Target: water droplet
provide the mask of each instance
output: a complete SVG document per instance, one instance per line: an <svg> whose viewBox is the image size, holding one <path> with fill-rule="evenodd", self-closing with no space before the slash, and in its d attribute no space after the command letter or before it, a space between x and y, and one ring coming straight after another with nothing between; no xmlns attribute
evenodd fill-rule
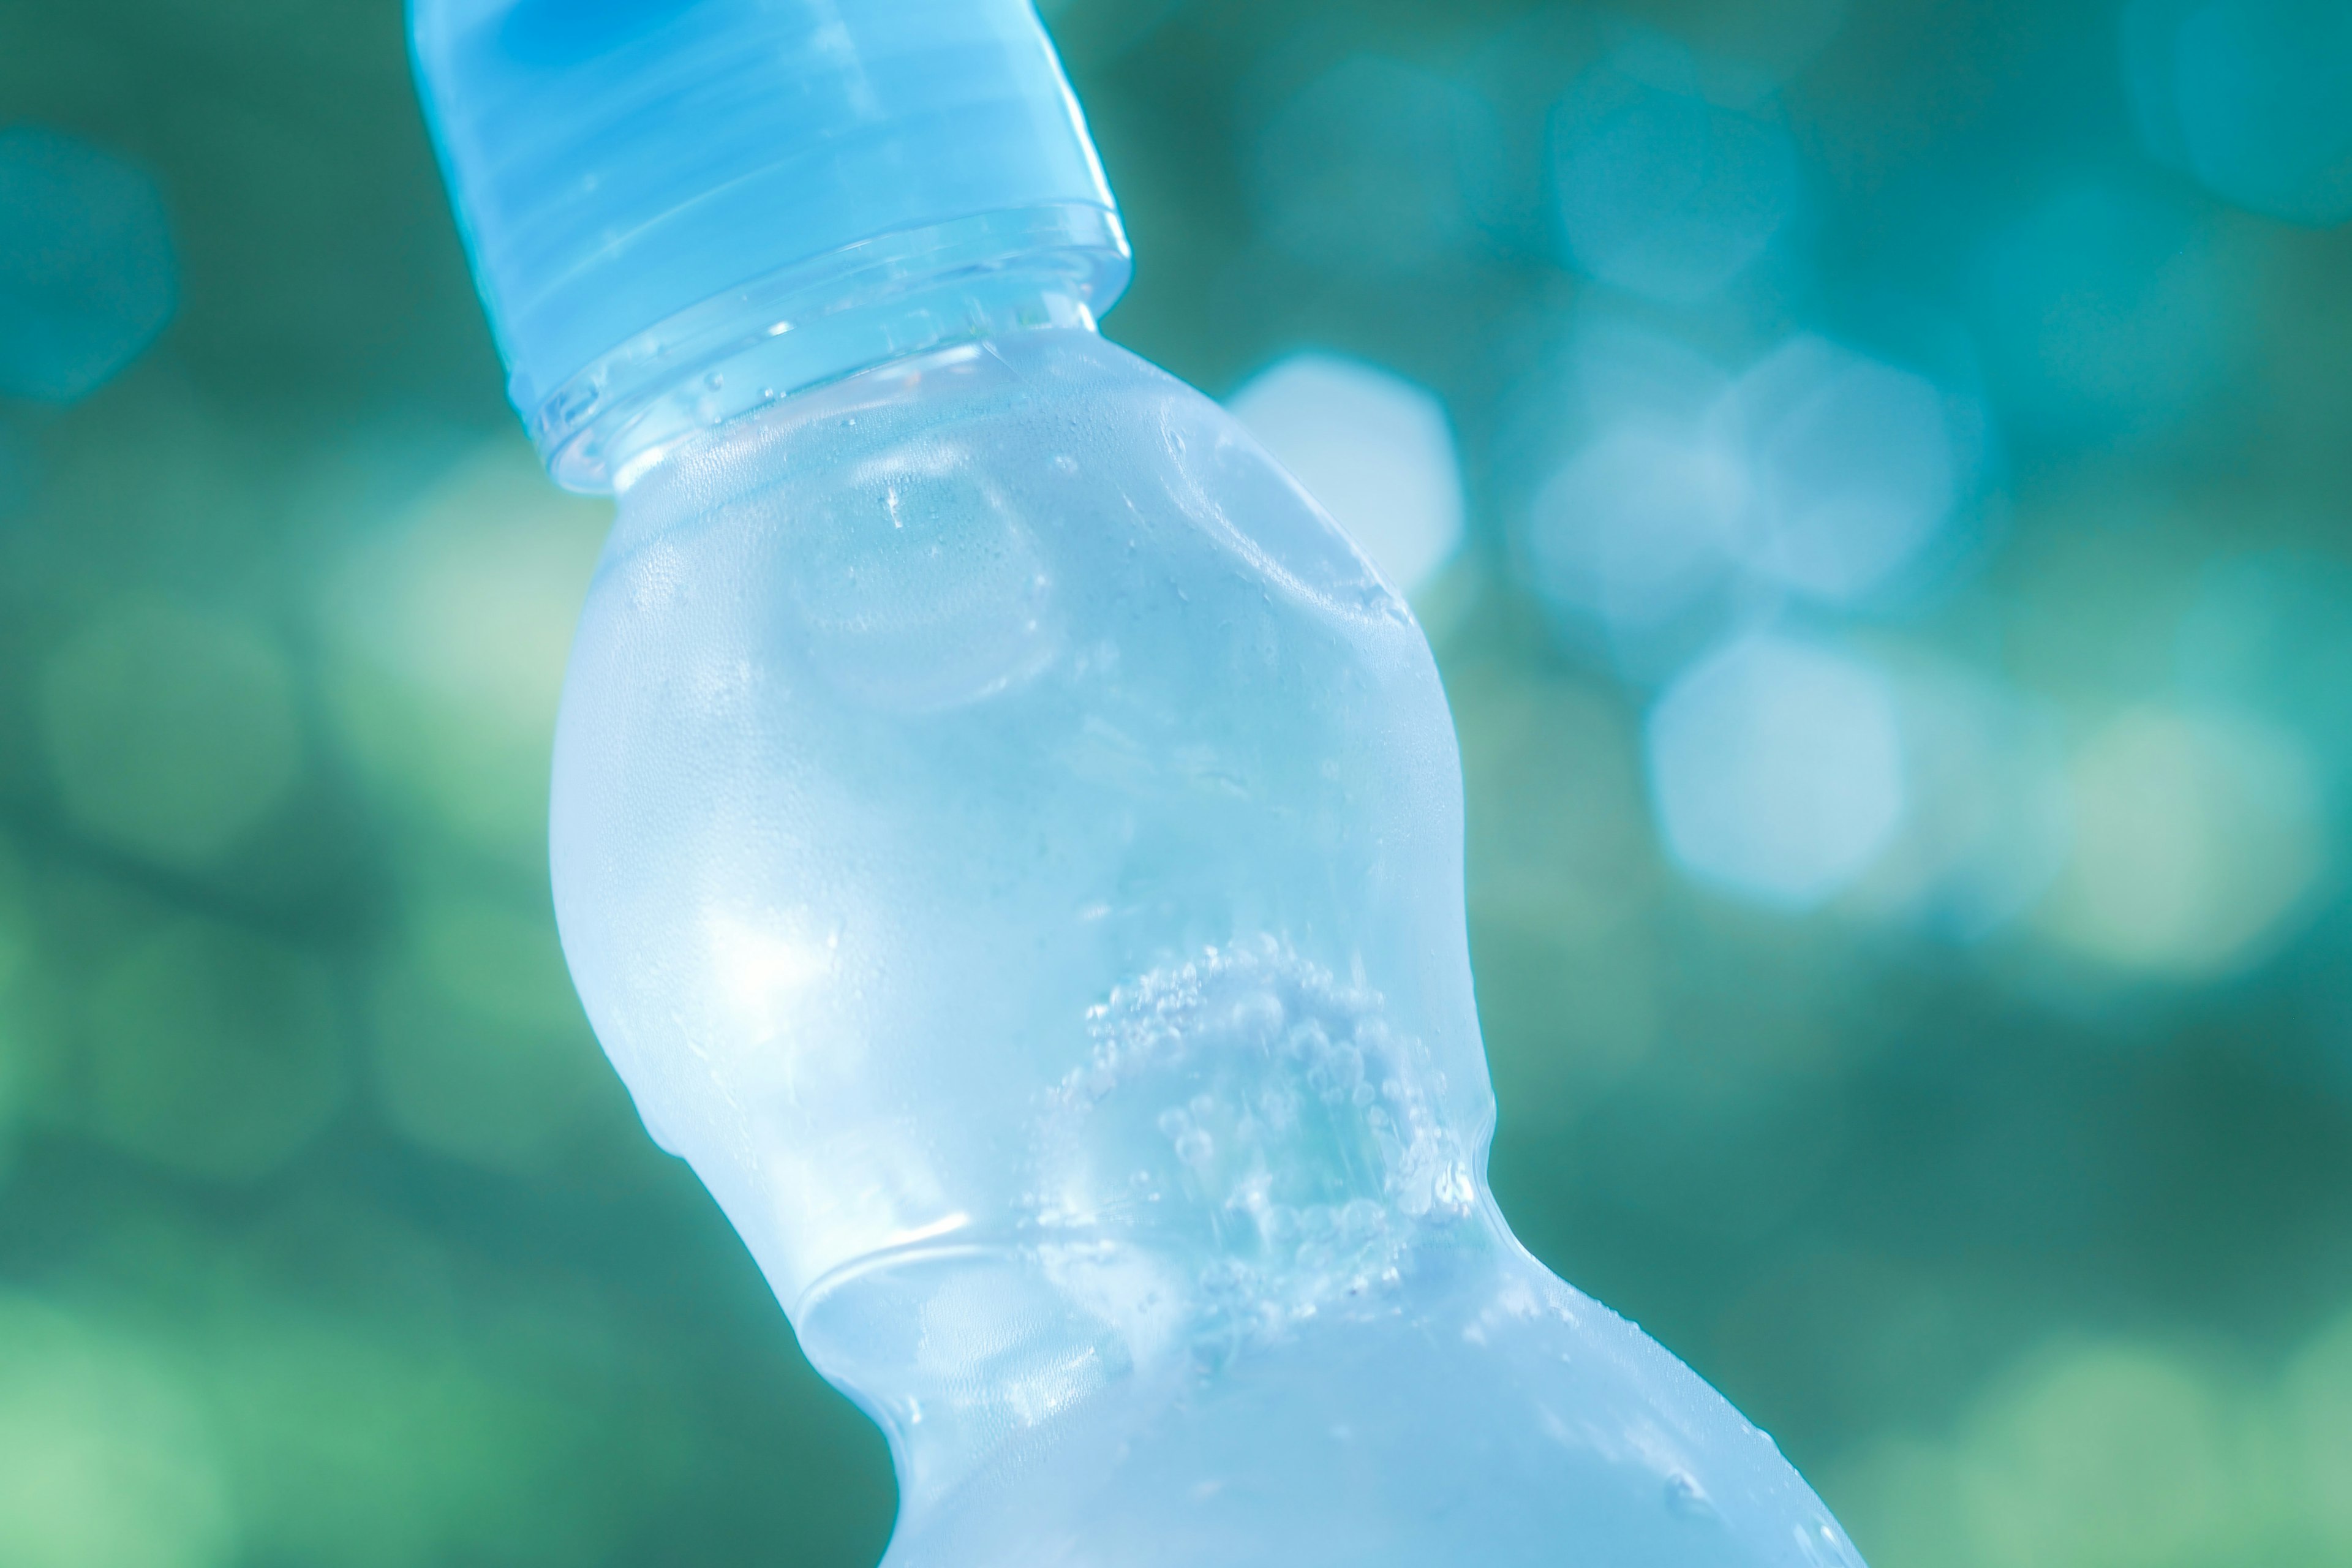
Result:
<svg viewBox="0 0 2352 1568"><path fill-rule="evenodd" d="M1712 1516L1714 1510L1704 1490L1693 1477L1685 1472L1678 1472L1667 1479L1664 1489L1664 1499L1668 1511L1678 1517L1696 1519Z"/></svg>

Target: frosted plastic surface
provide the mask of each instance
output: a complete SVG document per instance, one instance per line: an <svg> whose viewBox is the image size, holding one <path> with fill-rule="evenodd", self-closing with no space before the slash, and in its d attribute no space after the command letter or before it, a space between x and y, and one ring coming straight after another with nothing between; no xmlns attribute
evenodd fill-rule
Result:
<svg viewBox="0 0 2352 1568"><path fill-rule="evenodd" d="M1546 1272L1509 1237L1483 1180L1493 1112L1465 957L1458 758L1429 650L1402 601L1216 405L1085 331L1045 330L885 366L723 426L629 487L582 626L560 724L552 820L556 898L568 955L594 1025L656 1137L694 1163L765 1269L813 1361L890 1434L903 1499L889 1568L1858 1564L1845 1538L1766 1437L1651 1340Z"/></svg>

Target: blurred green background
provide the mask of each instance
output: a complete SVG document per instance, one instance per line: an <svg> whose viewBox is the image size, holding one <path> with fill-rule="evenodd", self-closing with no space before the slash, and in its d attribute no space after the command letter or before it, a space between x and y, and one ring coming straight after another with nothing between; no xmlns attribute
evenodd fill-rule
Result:
<svg viewBox="0 0 2352 1568"><path fill-rule="evenodd" d="M1238 407L1412 589L1454 694L1468 777L1474 956L1502 1115L1492 1176L1520 1235L1561 1273L1645 1325L1777 1436L1880 1568L2352 1564L2352 16L2340 0L1635 0L1612 11L1512 0L1052 0L1046 6L1132 227L1139 275L1108 331ZM688 1173L645 1139L571 997L547 911L542 808L553 695L608 508L549 488L511 416L414 102L394 0L0 0L0 1563L13 1568L871 1563L893 1507L881 1438L805 1368L761 1279Z"/></svg>

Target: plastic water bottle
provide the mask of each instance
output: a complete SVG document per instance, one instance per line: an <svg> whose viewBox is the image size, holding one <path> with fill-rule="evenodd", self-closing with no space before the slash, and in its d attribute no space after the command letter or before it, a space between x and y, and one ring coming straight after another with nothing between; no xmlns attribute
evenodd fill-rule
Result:
<svg viewBox="0 0 2352 1568"><path fill-rule="evenodd" d="M1846 1538L1768 1439L1662 1348L1542 1268L1510 1236L1483 1180L1494 1111L1466 962L1458 754L1436 669L1408 608L1301 490L1212 402L1097 336L1094 322L1128 279L1126 242L1076 106L1028 0L416 0L412 22L424 93L520 408L560 482L616 494L619 515L580 628L561 711L552 803L554 892L568 960L593 1023L656 1140L692 1163L759 1259L814 1363L888 1432L902 1498L889 1568L1855 1564Z"/></svg>

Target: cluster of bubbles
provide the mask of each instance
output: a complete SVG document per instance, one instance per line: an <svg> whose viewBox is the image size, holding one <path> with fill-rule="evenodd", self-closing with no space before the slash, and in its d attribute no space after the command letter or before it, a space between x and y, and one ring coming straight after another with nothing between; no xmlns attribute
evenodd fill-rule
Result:
<svg viewBox="0 0 2352 1568"><path fill-rule="evenodd" d="M1268 936L1209 952L1119 987L1089 1017L1093 1050L1054 1092L1036 1150L1037 1217L1048 1229L1123 1238L1176 1268L1198 1334L1242 1342L1270 1335L1397 1282L1423 1230L1466 1215L1476 1193L1465 1155L1439 1116L1442 1088L1423 1041L1396 1035L1377 994L1345 984Z"/></svg>

